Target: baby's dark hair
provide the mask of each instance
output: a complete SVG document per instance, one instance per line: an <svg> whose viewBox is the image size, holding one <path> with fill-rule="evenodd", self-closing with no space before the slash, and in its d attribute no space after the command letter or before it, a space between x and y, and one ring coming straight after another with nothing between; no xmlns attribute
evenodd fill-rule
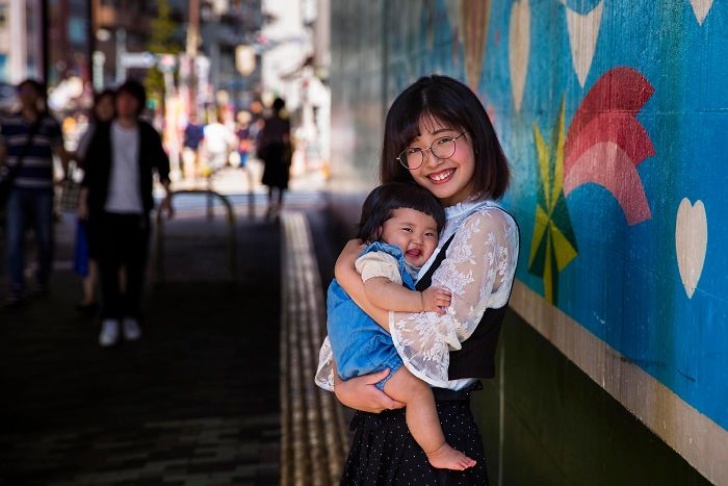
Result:
<svg viewBox="0 0 728 486"><path fill-rule="evenodd" d="M437 199L426 189L414 183L391 182L378 186L368 195L363 205L360 222L358 226L358 237L365 242L377 240L380 227L392 216L392 212L396 209L403 208L413 209L429 215L436 221L438 233L443 229L446 221L445 210Z"/></svg>

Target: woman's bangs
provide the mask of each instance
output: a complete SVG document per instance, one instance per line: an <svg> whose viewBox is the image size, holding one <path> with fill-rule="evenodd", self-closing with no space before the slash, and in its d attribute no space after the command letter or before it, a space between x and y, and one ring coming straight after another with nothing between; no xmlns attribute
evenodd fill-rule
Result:
<svg viewBox="0 0 728 486"><path fill-rule="evenodd" d="M457 131L467 130L467 127L462 126L462 117L458 117L456 113L446 109L429 109L422 112L419 118L418 129L418 136L420 131L419 127L423 128L427 131L431 133L441 128L448 128Z"/></svg>
<svg viewBox="0 0 728 486"><path fill-rule="evenodd" d="M396 146L402 148L407 147L411 141L420 136L420 125L419 121L422 115L416 117L413 113L412 116L402 119L402 125L397 132L396 141Z"/></svg>

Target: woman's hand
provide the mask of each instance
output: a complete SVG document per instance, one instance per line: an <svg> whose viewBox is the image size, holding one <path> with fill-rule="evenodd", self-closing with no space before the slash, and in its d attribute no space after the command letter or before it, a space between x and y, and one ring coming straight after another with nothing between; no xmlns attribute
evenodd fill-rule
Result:
<svg viewBox="0 0 728 486"><path fill-rule="evenodd" d="M174 207L172 203L172 192L170 186L170 182L165 180L162 183L165 192L165 196L160 205L159 209L162 213L167 215L167 219L171 220L174 216Z"/></svg>
<svg viewBox="0 0 728 486"><path fill-rule="evenodd" d="M340 402L349 407L361 411L373 413L379 413L385 410L392 410L402 408L406 405L392 399L374 385L389 375L389 369L374 373L354 378L344 381L335 374L335 385L334 390L336 395Z"/></svg>
<svg viewBox="0 0 728 486"><path fill-rule="evenodd" d="M84 222L88 221L89 214L88 201L88 189L84 187L81 190L79 197L79 202L77 210L77 216L79 220Z"/></svg>
<svg viewBox="0 0 728 486"><path fill-rule="evenodd" d="M167 194L162 201L159 209L162 213L167 215L167 219L173 219L175 212L174 207L172 201L171 195Z"/></svg>

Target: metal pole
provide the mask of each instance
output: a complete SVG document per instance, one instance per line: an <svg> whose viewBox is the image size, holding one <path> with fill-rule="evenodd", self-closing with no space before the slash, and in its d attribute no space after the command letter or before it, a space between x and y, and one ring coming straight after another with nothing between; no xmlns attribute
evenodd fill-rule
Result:
<svg viewBox="0 0 728 486"><path fill-rule="evenodd" d="M126 75L126 67L124 63L124 56L126 53L126 30L122 27L118 27L115 32L116 56L116 80L117 84L124 82Z"/></svg>
<svg viewBox="0 0 728 486"><path fill-rule="evenodd" d="M50 49L49 38L48 34L49 30L48 8L48 0L44 0L40 2L41 8L41 32L40 34L42 38L41 45L41 58L40 75L43 81L47 83L50 77L49 67Z"/></svg>
<svg viewBox="0 0 728 486"><path fill-rule="evenodd" d="M197 114L197 82L195 69L199 38L199 21L200 9L199 0L189 0L189 6L188 19L189 17L186 45L186 52L189 65L188 92L188 108L190 117Z"/></svg>

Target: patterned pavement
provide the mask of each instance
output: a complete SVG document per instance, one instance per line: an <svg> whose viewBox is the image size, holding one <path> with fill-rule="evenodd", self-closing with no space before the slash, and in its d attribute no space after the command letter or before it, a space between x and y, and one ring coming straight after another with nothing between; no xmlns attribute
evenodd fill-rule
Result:
<svg viewBox="0 0 728 486"><path fill-rule="evenodd" d="M178 217L165 226L164 284L150 287L145 304L147 312L141 340L102 350L97 344L98 319L78 314L73 307L79 296L79 283L70 269L73 218L67 215L58 227L58 255L51 296L31 301L23 310L0 310L0 463L0 483L14 486L31 485L212 485L333 484L347 436L338 429L326 432L320 420L318 429L309 428L307 440L324 442L329 451L315 466L307 458L304 466L294 464L302 458L282 453L282 445L302 440L287 424L289 413L316 416L304 402L292 403L282 347L281 325L285 327L282 279L288 279L280 258L287 250L285 212L280 222L264 220L264 194L230 196L235 208L237 282L230 283L225 220L218 207L211 222L198 200L180 198ZM323 202L316 193L291 193L287 207L292 214L304 211L311 217L295 220L298 227L310 220L321 227ZM329 402L324 420L334 418L341 427L341 408ZM312 369L299 370L300 386L309 386ZM316 275L315 259L309 246L307 271ZM304 478L281 475L296 469L305 471ZM311 471L327 471L325 480L314 478ZM320 285L307 290L321 293ZM316 345L311 340L306 354Z"/></svg>

